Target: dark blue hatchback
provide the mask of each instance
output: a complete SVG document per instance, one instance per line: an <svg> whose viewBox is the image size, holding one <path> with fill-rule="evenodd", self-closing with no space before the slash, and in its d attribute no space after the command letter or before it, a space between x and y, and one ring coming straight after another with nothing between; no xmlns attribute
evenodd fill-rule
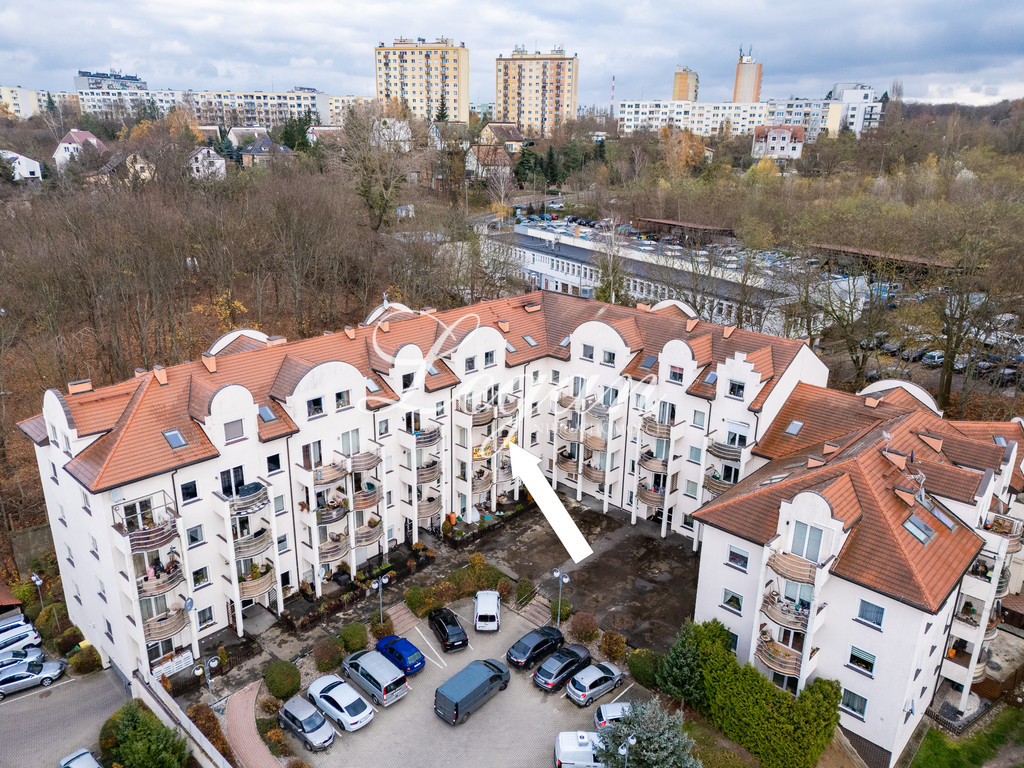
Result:
<svg viewBox="0 0 1024 768"><path fill-rule="evenodd" d="M407 675L412 675L422 669L425 664L425 657L411 642L404 638L396 635L388 635L376 643L376 650Z"/></svg>

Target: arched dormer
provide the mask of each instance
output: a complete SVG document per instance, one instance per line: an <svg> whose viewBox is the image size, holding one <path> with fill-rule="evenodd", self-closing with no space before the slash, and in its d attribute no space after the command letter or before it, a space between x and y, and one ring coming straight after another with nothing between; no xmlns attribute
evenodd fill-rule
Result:
<svg viewBox="0 0 1024 768"><path fill-rule="evenodd" d="M263 332L253 329L237 329L225 333L211 344L207 351L208 355L218 355L231 345L257 348L269 346L269 337ZM242 348L237 351L246 351Z"/></svg>
<svg viewBox="0 0 1024 768"><path fill-rule="evenodd" d="M894 379L885 379L871 384L858 392L858 396L867 396L885 392L899 387L904 390L935 413L941 417L944 413L938 408L937 403L929 393L918 385L907 381Z"/></svg>
<svg viewBox="0 0 1024 768"><path fill-rule="evenodd" d="M230 384L218 388L210 394L208 402L208 412L202 426L211 442L220 450L227 445L257 436L257 407L252 395L247 388L238 384Z"/></svg>

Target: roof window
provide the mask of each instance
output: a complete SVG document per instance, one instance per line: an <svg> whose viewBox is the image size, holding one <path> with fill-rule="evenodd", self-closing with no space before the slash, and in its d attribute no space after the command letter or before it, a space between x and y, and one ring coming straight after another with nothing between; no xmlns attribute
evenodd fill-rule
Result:
<svg viewBox="0 0 1024 768"><path fill-rule="evenodd" d="M428 374L433 375L438 375L439 371L438 370L434 364L430 364L427 369Z"/></svg>
<svg viewBox="0 0 1024 768"><path fill-rule="evenodd" d="M513 354L517 352L516 348L512 345L510 341L506 340L506 344L505 345L508 352L513 353Z"/></svg>
<svg viewBox="0 0 1024 768"><path fill-rule="evenodd" d="M773 475L761 482L759 486L766 486L778 483L790 476L790 473L779 474Z"/></svg>
<svg viewBox="0 0 1024 768"><path fill-rule="evenodd" d="M271 422L276 421L278 417L276 415L269 406L264 404L259 406L258 411L260 417L263 422Z"/></svg>
<svg viewBox="0 0 1024 768"><path fill-rule="evenodd" d="M381 388L374 379L366 376L366 385L369 392L375 393L381 391Z"/></svg>
<svg viewBox="0 0 1024 768"><path fill-rule="evenodd" d="M187 445L187 443L179 429L174 429L163 432L164 437L171 448L175 449L183 447Z"/></svg>
<svg viewBox="0 0 1024 768"><path fill-rule="evenodd" d="M994 440L997 445L1001 447L1006 447L1007 443L1005 437L998 435L994 436Z"/></svg>
<svg viewBox="0 0 1024 768"><path fill-rule="evenodd" d="M648 355L644 360L640 367L646 369L651 369L657 361L657 357L653 355Z"/></svg>
<svg viewBox="0 0 1024 768"><path fill-rule="evenodd" d="M570 336L567 335L559 344L558 347L563 347L567 346L570 342Z"/></svg>
<svg viewBox="0 0 1024 768"><path fill-rule="evenodd" d="M792 420L789 424L785 430L785 434L792 436L798 435L803 426L803 422L795 420Z"/></svg>
<svg viewBox="0 0 1024 768"><path fill-rule="evenodd" d="M935 531L926 523L916 515L912 513L904 523L903 526L908 531L923 544L927 544L935 535Z"/></svg>
<svg viewBox="0 0 1024 768"><path fill-rule="evenodd" d="M713 384L717 383L718 375L716 371L709 371L705 377L705 383L709 384Z"/></svg>
<svg viewBox="0 0 1024 768"><path fill-rule="evenodd" d="M529 335L525 335L521 338L531 347L537 347L537 342Z"/></svg>

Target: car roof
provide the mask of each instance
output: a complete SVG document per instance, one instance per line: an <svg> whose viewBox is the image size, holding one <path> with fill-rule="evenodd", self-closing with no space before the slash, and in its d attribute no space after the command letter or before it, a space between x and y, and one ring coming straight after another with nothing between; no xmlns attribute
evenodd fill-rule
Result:
<svg viewBox="0 0 1024 768"><path fill-rule="evenodd" d="M292 714L300 719L304 719L317 711L313 704L301 696L297 694L284 703L284 708Z"/></svg>
<svg viewBox="0 0 1024 768"><path fill-rule="evenodd" d="M387 643L387 646L404 655L410 655L418 651L414 644L404 637L397 636L393 636L393 639Z"/></svg>
<svg viewBox="0 0 1024 768"><path fill-rule="evenodd" d="M595 665L590 665L579 672L574 676L580 683L590 683L602 676L605 673Z"/></svg>
<svg viewBox="0 0 1024 768"><path fill-rule="evenodd" d="M600 706L599 711L604 715L605 719L619 718L628 713L631 709L631 702L610 702Z"/></svg>

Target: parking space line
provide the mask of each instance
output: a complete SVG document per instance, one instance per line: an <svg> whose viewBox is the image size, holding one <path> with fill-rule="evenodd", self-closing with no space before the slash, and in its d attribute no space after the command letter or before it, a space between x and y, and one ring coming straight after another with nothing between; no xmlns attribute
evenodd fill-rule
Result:
<svg viewBox="0 0 1024 768"><path fill-rule="evenodd" d="M621 698L632 688L634 684L630 683L615 699L613 699L611 703L615 703Z"/></svg>
<svg viewBox="0 0 1024 768"><path fill-rule="evenodd" d="M437 651L431 646L430 642L420 629L419 626L414 627L424 640L425 646L431 653L437 655ZM439 663L430 656L426 657L442 668L447 667L447 663L438 654Z"/></svg>
<svg viewBox="0 0 1024 768"><path fill-rule="evenodd" d="M21 695L17 695L13 698L9 696L4 698L0 705L25 698L31 695L53 690L58 687L75 681L75 678L68 678L58 683L54 683L47 687L39 687L39 690L26 690Z"/></svg>

